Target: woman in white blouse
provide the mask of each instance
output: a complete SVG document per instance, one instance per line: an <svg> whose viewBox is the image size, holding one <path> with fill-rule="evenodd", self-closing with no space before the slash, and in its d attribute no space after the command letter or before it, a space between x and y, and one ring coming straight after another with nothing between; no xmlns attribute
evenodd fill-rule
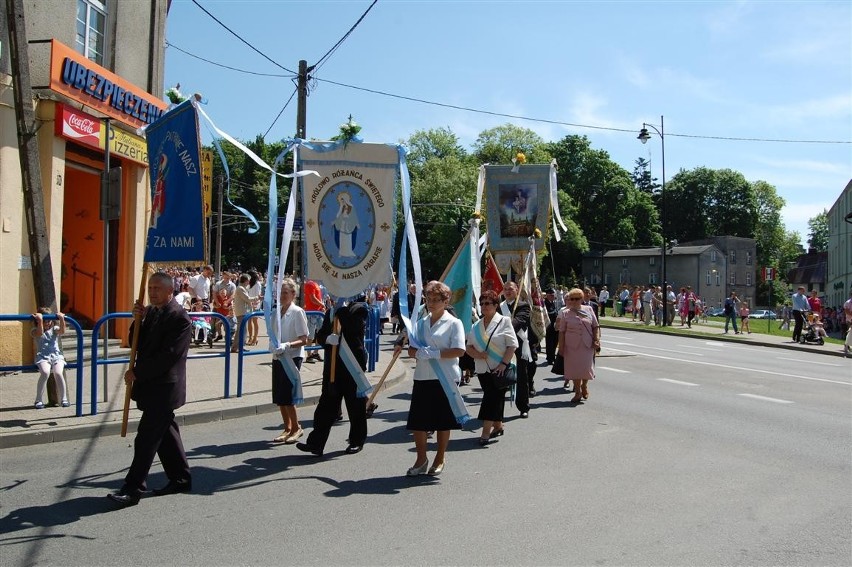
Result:
<svg viewBox="0 0 852 567"><path fill-rule="evenodd" d="M490 440L505 433L503 423L506 388L499 388L495 383L494 376L503 374L514 358L514 353L519 344L510 317L506 317L498 313L500 301L496 293L490 289L481 293L479 302L483 317L472 329L467 338L467 353L475 360L475 371L478 376L483 392L478 418L484 422L479 444L483 446L488 444Z"/></svg>
<svg viewBox="0 0 852 567"><path fill-rule="evenodd" d="M306 315L303 309L293 302L299 292L295 281L286 277L281 283L279 305L280 313L279 340L272 366L272 402L279 406L284 425L284 429L280 435L273 439L273 442L292 444L304 435L298 420L294 399L295 381L301 377L289 377L279 357L287 357L291 359L296 369L300 369L305 353L304 347L308 340L308 328Z"/></svg>
<svg viewBox="0 0 852 567"><path fill-rule="evenodd" d="M465 344L464 328L461 321L446 311L451 294L450 288L442 282L432 280L424 287L427 312L424 317L415 323L418 338L423 344L420 349L409 347L409 355L417 359L413 382L413 391L406 429L413 431L417 456L415 464L407 472L408 476L427 474L434 476L441 474L445 465L445 453L449 442L451 429L461 429L437 372L442 373L444 378L453 381L453 388L462 375L457 362L464 352ZM429 431L436 431L438 449L430 469L427 453L427 439Z"/></svg>

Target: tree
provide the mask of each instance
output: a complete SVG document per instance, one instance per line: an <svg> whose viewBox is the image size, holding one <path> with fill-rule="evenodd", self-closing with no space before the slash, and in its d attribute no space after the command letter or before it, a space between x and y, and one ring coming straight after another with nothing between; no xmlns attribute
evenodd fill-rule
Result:
<svg viewBox="0 0 852 567"><path fill-rule="evenodd" d="M632 174L632 179L635 186L640 192L652 195L657 194L661 186L657 181L657 178L652 178L650 171L650 162L642 157L636 159L634 170Z"/></svg>
<svg viewBox="0 0 852 567"><path fill-rule="evenodd" d="M715 235L724 235L754 238L757 219L757 201L753 187L741 173L728 169L715 170L704 167L700 167L689 171L682 170L675 175L666 187L665 198L665 234L668 239L676 239L682 242L705 238Z"/></svg>
<svg viewBox="0 0 852 567"><path fill-rule="evenodd" d="M822 212L813 217L808 220L809 237L808 241L809 247L814 249L818 252L823 252L827 250L828 246L829 227L828 226L828 211L824 209Z"/></svg>
<svg viewBox="0 0 852 567"><path fill-rule="evenodd" d="M479 163L502 164L510 164L518 152L524 153L528 164L549 163L551 158L547 151L545 143L540 136L530 129L523 128L510 124L506 124L481 132L473 146L473 152Z"/></svg>

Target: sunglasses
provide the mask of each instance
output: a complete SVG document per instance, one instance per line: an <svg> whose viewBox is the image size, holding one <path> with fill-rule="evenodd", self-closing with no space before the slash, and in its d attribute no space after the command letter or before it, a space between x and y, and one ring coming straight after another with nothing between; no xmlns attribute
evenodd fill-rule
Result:
<svg viewBox="0 0 852 567"><path fill-rule="evenodd" d="M570 297L569 296L568 301L580 301L584 299L581 297Z"/></svg>
<svg viewBox="0 0 852 567"><path fill-rule="evenodd" d="M487 301L480 301L479 304L480 306L493 305L497 305L493 302Z"/></svg>

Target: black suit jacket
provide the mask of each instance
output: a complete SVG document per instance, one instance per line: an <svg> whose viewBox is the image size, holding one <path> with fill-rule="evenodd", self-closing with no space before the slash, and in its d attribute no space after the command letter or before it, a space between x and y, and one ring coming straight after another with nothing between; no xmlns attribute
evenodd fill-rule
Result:
<svg viewBox="0 0 852 567"><path fill-rule="evenodd" d="M186 310L173 299L161 309L159 316L155 318L151 305L146 310L141 326L134 368L135 378L133 385L131 395L140 410L175 410L186 403L186 360L191 338L191 322ZM131 326L131 337L135 331Z"/></svg>
<svg viewBox="0 0 852 567"><path fill-rule="evenodd" d="M346 306L334 309L334 314L340 321L340 334L346 341L363 370L366 370L367 356L364 342L368 317L368 307L366 303L360 302L355 302ZM332 345L325 345L325 341L332 332L332 326L331 309L325 312L322 327L316 331L316 342L324 344L325 360L323 371L323 379L327 382L330 378L330 365L332 349ZM338 347L335 381L341 378L347 379L354 382L349 372L340 357L340 351Z"/></svg>

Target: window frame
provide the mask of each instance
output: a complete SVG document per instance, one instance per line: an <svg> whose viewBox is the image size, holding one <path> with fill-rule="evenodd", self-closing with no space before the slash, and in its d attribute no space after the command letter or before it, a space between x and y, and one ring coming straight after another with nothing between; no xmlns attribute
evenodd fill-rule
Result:
<svg viewBox="0 0 852 567"><path fill-rule="evenodd" d="M99 0L77 0L76 4L77 12L75 16L75 23L77 28L75 32L75 50L92 61L103 67L106 60L107 38L107 12L106 3ZM97 42L95 39L95 47L91 46L94 33L101 33L101 52L96 51ZM99 15L102 19L103 28L99 30L94 20ZM80 19L80 9L85 7L85 21ZM84 29L81 43L79 29L82 25Z"/></svg>

